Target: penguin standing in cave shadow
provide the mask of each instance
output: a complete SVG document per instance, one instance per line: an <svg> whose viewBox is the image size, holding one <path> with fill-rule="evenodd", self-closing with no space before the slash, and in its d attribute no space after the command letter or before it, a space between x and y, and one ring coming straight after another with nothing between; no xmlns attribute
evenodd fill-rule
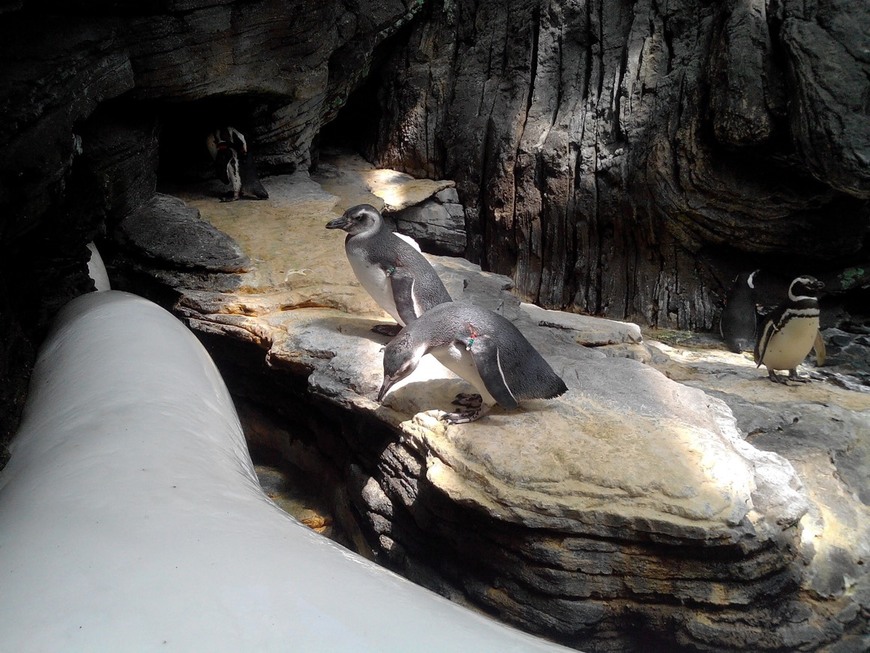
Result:
<svg viewBox="0 0 870 653"><path fill-rule="evenodd" d="M744 272L736 276L726 297L725 305L720 318L720 333L728 349L735 353L752 350L755 344L759 318L756 303L754 279L759 270L750 273Z"/></svg>
<svg viewBox="0 0 870 653"><path fill-rule="evenodd" d="M216 176L224 183L230 185L232 189L220 201L234 201L239 199L244 195L259 199L268 199L268 193L258 178L254 161L248 150L247 141L243 134L233 127L227 126L216 129L207 136L206 144L214 163Z"/></svg>

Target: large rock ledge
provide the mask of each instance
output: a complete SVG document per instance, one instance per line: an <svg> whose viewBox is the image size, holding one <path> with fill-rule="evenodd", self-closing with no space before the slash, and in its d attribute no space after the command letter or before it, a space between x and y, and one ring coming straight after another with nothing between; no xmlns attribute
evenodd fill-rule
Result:
<svg viewBox="0 0 870 653"><path fill-rule="evenodd" d="M587 650L746 650L810 650L837 640L848 648L851 636L867 619L860 611L861 598L845 591L820 599L802 592L812 555L801 544L802 519L811 504L793 466L781 455L757 449L744 440L726 403L700 390L674 381L636 359L647 355L636 326L561 314L544 314L519 302L509 291L511 282L460 259L431 257L454 299L471 299L513 319L565 380L570 392L555 401L530 402L514 412L497 409L478 423L447 427L436 418L465 383L429 360L381 405L373 401L381 378L381 349L387 340L369 329L386 318L358 286L344 257L341 235L324 230L326 221L361 200L384 205L357 176L342 186L334 173L325 179L299 173L267 180L268 202L218 203L210 186L181 197L240 245L252 265L240 274L194 272L156 266L129 248L115 259L114 272L122 285L145 276L177 294L175 309L212 349L249 425L248 439L270 446L303 465L315 464L335 485L342 515L358 541L386 564L457 600L468 601L526 629Z"/></svg>

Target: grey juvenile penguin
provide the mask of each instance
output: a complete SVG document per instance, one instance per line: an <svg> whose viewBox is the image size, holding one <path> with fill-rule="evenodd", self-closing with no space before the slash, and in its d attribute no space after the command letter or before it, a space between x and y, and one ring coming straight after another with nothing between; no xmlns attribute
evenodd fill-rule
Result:
<svg viewBox="0 0 870 653"><path fill-rule="evenodd" d="M775 370L787 369L791 380L805 382L810 380L798 376L796 368L806 357L813 347L819 330L819 305L816 293L825 286L812 276L800 276L791 282L788 292L788 300L771 311L762 322L754 352L754 359L758 366L763 364L767 367L770 380L787 385L787 380L777 375Z"/></svg>
<svg viewBox="0 0 870 653"><path fill-rule="evenodd" d="M720 332L729 350L736 353L752 349L756 340L758 317L755 300L755 293L754 278L758 270L749 273L743 272L736 276L728 293L725 306L720 317Z"/></svg>
<svg viewBox="0 0 870 653"><path fill-rule="evenodd" d="M345 240L345 251L350 264L359 282L372 298L402 326L406 325L434 306L452 300L437 273L427 259L408 242L392 232L385 223L380 213L372 205L362 204L350 208L340 217L331 221L326 225L326 229L343 229L348 234ZM395 335L399 328L394 326L380 325L373 330L389 335Z"/></svg>
<svg viewBox="0 0 870 653"><path fill-rule="evenodd" d="M504 317L487 309L464 302L450 302L433 307L407 326L384 348L384 379L378 395L379 403L395 383L411 374L425 354L431 353L446 367L476 387L479 395L459 394L453 404L467 407L465 411L446 414L443 419L451 423L471 422L484 415L493 403L509 408L515 408L520 400L537 398L546 399L557 397L568 390L564 382L515 326Z"/></svg>

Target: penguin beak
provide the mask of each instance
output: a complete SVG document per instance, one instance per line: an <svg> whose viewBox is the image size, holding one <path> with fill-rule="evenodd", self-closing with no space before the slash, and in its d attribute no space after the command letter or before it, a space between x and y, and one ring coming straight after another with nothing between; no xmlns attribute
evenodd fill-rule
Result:
<svg viewBox="0 0 870 653"><path fill-rule="evenodd" d="M394 377L385 376L377 397L377 401L379 404L383 403L383 399L390 389L398 379Z"/></svg>
<svg viewBox="0 0 870 653"><path fill-rule="evenodd" d="M822 281L816 280L811 284L810 288L813 290L819 290L824 289L825 285Z"/></svg>
<svg viewBox="0 0 870 653"><path fill-rule="evenodd" d="M349 226L350 222L349 218L345 214L339 217L332 220L326 224L326 229L345 229Z"/></svg>

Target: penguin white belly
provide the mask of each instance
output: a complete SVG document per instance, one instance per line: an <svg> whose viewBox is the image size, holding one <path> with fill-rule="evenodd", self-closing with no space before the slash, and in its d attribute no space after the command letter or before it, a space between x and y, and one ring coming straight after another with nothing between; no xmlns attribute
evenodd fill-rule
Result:
<svg viewBox="0 0 870 653"><path fill-rule="evenodd" d="M487 390L476 367L472 356L461 344L454 342L448 345L431 349L429 353L436 357L439 362L451 371L473 385L482 398L484 403L493 404L498 403Z"/></svg>
<svg viewBox="0 0 870 653"><path fill-rule="evenodd" d="M795 368L802 362L812 349L819 327L819 321L817 316L813 317L796 317L789 320L777 333L773 334L765 352L762 362L767 368L778 370L790 370Z"/></svg>
<svg viewBox="0 0 870 653"><path fill-rule="evenodd" d="M404 322L400 318L394 301L391 281L383 269L375 264L370 263L361 255L348 249L347 256L353 271L359 282L380 307L392 316L399 324L404 326Z"/></svg>

